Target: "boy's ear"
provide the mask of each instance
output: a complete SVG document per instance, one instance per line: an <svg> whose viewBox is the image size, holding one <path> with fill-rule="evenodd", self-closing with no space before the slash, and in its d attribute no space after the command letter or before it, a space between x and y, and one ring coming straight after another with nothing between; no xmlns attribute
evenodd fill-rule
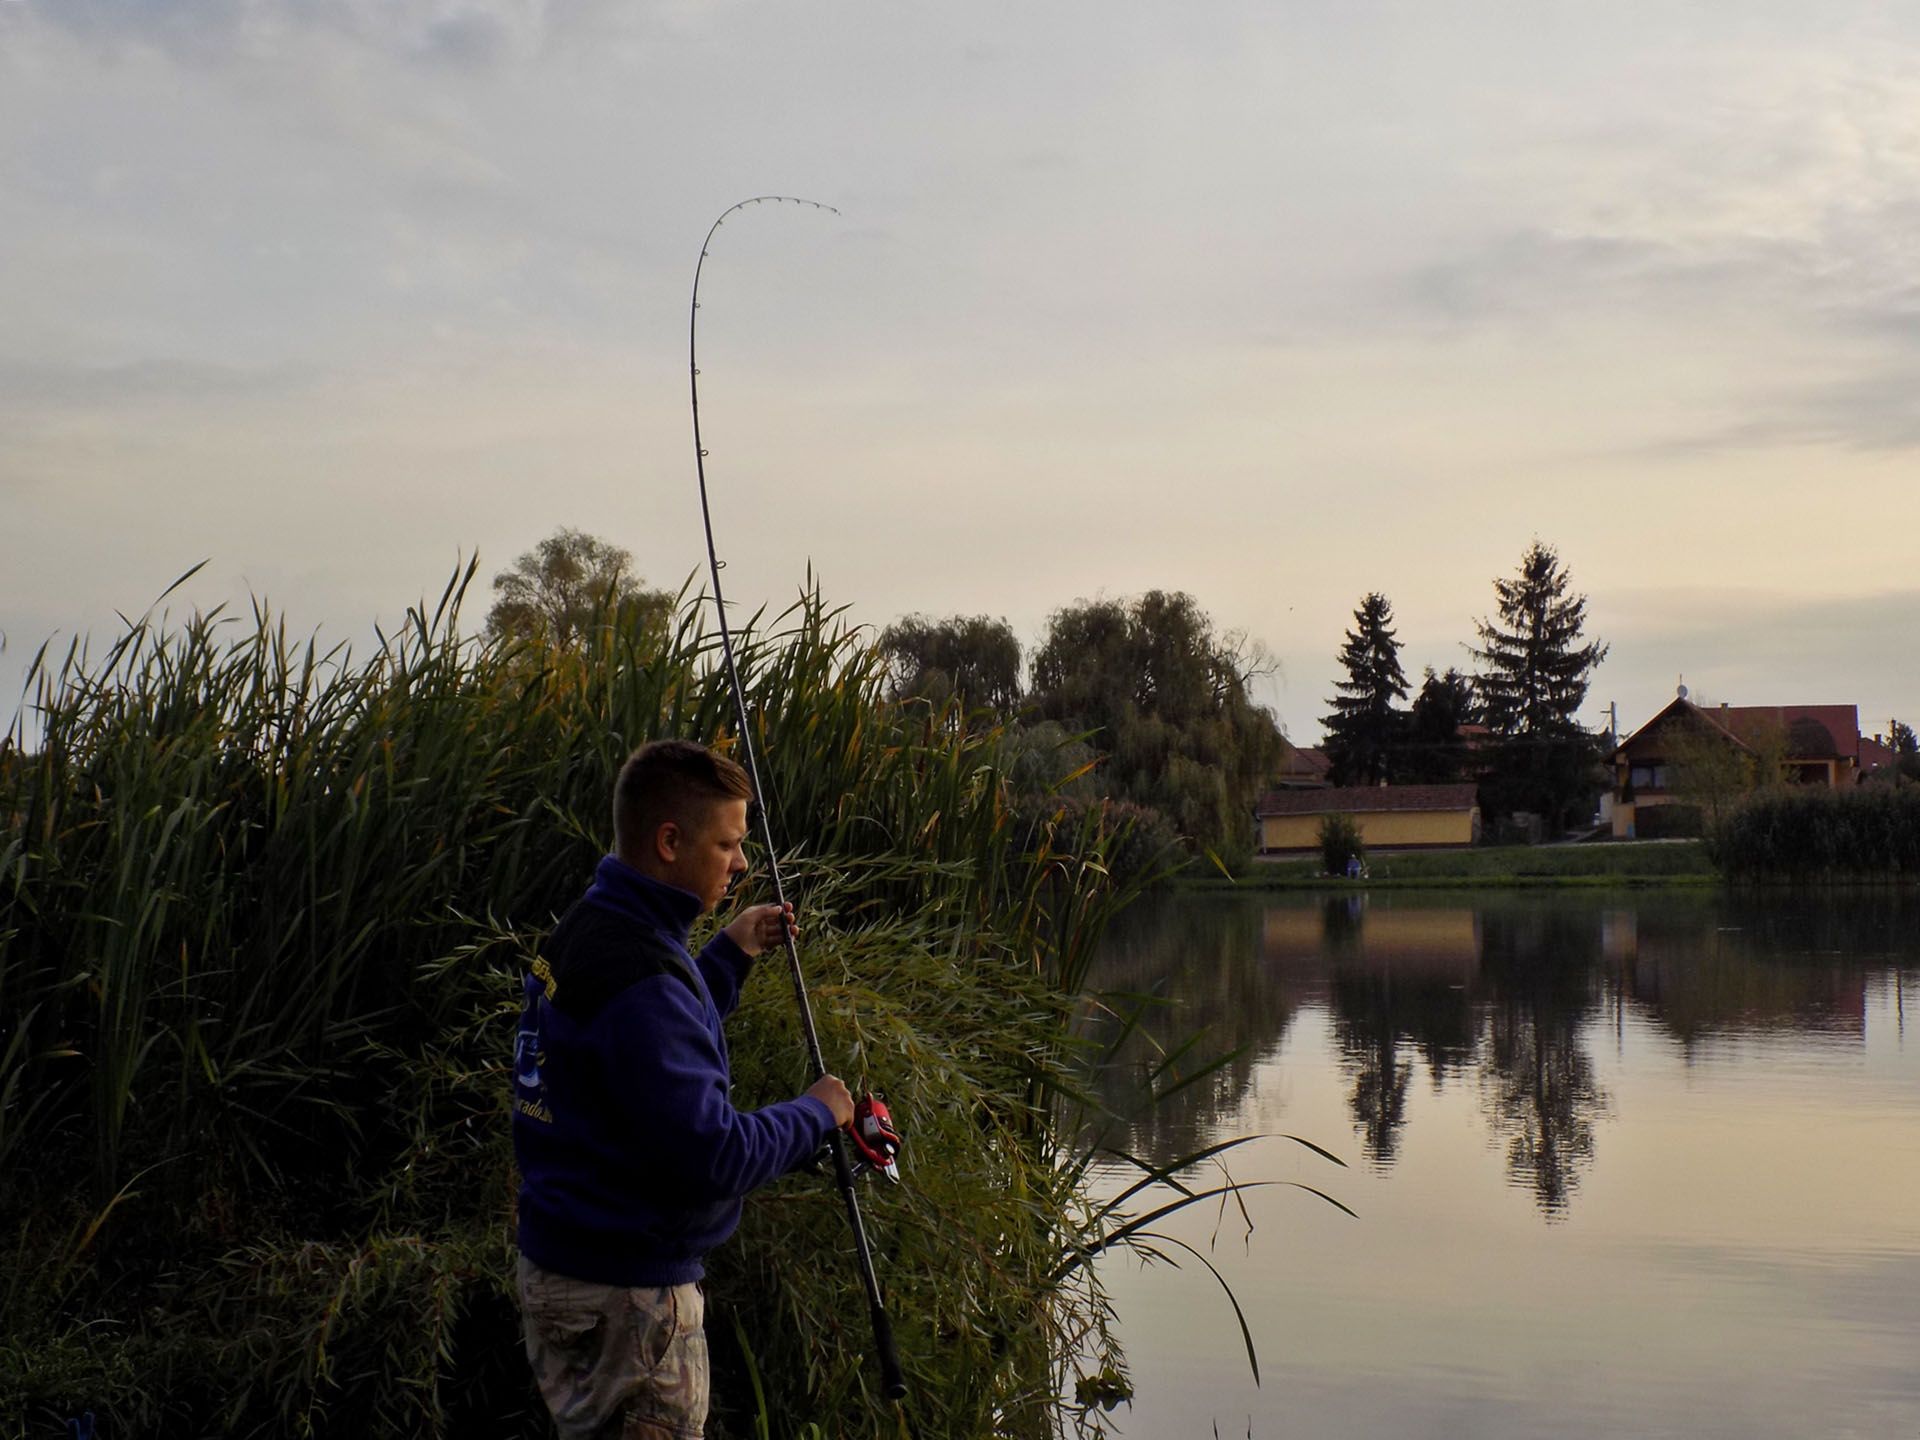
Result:
<svg viewBox="0 0 1920 1440"><path fill-rule="evenodd" d="M684 839L684 834L678 821L668 820L656 827L652 839L653 857L664 863L673 864Z"/></svg>

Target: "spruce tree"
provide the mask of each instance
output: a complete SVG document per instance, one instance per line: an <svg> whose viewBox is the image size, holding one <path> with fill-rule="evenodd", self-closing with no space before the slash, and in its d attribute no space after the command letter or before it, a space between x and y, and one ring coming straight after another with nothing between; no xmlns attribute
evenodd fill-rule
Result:
<svg viewBox="0 0 1920 1440"><path fill-rule="evenodd" d="M1391 604L1382 593L1370 592L1354 613L1355 628L1347 632L1339 659L1349 677L1335 684L1339 694L1329 700L1334 712L1323 718L1331 781L1336 785L1374 785L1394 780L1394 749L1404 727L1405 713L1395 706L1409 691L1399 659L1399 644L1392 628Z"/></svg>
<svg viewBox="0 0 1920 1440"><path fill-rule="evenodd" d="M1556 831L1596 786L1592 773L1598 761L1598 742L1577 720L1593 672L1609 651L1605 643L1584 641L1586 596L1571 592L1570 577L1552 548L1534 540L1513 579L1495 580L1498 617L1475 622L1481 645L1467 647L1481 668L1474 681L1488 726L1500 743L1493 810L1535 810Z"/></svg>

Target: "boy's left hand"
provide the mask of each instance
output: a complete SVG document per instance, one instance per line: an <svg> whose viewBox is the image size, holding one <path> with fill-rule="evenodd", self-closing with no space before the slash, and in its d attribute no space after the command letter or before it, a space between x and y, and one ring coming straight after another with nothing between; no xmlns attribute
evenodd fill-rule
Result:
<svg viewBox="0 0 1920 1440"><path fill-rule="evenodd" d="M724 929L724 933L748 956L753 957L781 943L784 934L792 934L797 940L799 933L791 901L783 906L768 904L749 908Z"/></svg>

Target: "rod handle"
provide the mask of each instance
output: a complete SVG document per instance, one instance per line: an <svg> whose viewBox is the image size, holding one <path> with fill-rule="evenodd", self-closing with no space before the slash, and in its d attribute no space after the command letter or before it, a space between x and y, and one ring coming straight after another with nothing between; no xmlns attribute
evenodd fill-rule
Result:
<svg viewBox="0 0 1920 1440"><path fill-rule="evenodd" d="M875 1341L882 1377L882 1392L889 1401L901 1401L908 1392L897 1351L890 1319L883 1306L873 1305L870 1309Z"/></svg>

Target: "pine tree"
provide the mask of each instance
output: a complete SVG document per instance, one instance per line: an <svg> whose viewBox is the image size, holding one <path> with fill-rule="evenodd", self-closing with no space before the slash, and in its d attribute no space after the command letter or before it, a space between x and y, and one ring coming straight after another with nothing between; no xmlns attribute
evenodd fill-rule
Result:
<svg viewBox="0 0 1920 1440"><path fill-rule="evenodd" d="M1481 645L1467 648L1482 668L1474 680L1488 727L1501 742L1494 809L1529 809L1539 812L1556 831L1595 785L1590 773L1599 759L1597 741L1577 720L1593 671L1609 652L1602 642L1583 643L1586 597L1570 591L1570 577L1553 549L1535 540L1523 557L1516 578L1495 581L1498 617L1475 622Z"/></svg>
<svg viewBox="0 0 1920 1440"><path fill-rule="evenodd" d="M1394 703L1405 698L1409 688L1399 660L1399 644L1392 628L1391 604L1382 593L1370 592L1354 613L1355 629L1348 631L1339 658L1349 677L1335 684L1339 694L1329 700L1334 712L1323 718L1331 781L1336 785L1373 785L1394 780L1394 749L1402 734L1406 716Z"/></svg>

